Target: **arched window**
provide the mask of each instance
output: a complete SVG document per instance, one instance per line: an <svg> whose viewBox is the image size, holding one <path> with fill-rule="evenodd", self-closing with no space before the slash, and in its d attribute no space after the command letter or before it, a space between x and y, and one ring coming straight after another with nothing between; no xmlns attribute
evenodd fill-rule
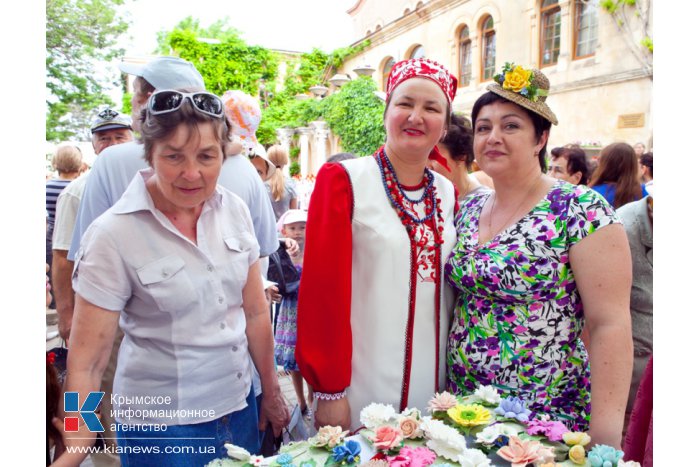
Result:
<svg viewBox="0 0 700 467"><path fill-rule="evenodd" d="M560 48L561 24L561 10L557 0L542 0L540 12L541 35L540 36L540 67L556 64L559 56Z"/></svg>
<svg viewBox="0 0 700 467"><path fill-rule="evenodd" d="M382 82L383 84L382 89L386 92L387 88L387 84L390 72L393 66L396 62L393 58L388 58L390 59L387 59L383 68L382 75Z"/></svg>
<svg viewBox="0 0 700 467"><path fill-rule="evenodd" d="M410 58L423 58L426 56L424 47L422 45L418 45L413 48L409 57Z"/></svg>
<svg viewBox="0 0 700 467"><path fill-rule="evenodd" d="M581 58L594 55L597 44L598 26L598 18L599 0L589 0L585 3L579 0L575 1L574 30L574 58Z"/></svg>
<svg viewBox="0 0 700 467"><path fill-rule="evenodd" d="M459 50L459 86L467 86L470 80L472 69L472 59L471 52L472 44L469 35L469 29L466 25L461 28L458 36Z"/></svg>
<svg viewBox="0 0 700 467"><path fill-rule="evenodd" d="M481 25L481 71L481 81L490 81L495 73L496 49L496 34L495 32L493 18L489 15L482 20Z"/></svg>

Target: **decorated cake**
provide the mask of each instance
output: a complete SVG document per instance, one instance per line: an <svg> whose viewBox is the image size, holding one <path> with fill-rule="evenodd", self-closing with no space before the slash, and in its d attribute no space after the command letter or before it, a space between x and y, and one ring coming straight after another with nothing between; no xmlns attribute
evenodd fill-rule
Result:
<svg viewBox="0 0 700 467"><path fill-rule="evenodd" d="M436 395L428 403L429 416L422 416L421 411L413 407L398 414L392 406L373 403L363 409L359 415L364 427L354 436L348 437L348 432L338 427L323 426L314 437L282 446L277 456L268 458L252 455L243 449L232 445L226 445L230 458L214 460L206 467L318 467L333 466L402 467L452 466L473 467L500 466L526 467L530 466L551 467L591 466L596 467L639 467L639 463L623 461L623 452L605 445L590 446L591 438L584 432L570 432L562 422L531 413L524 401L512 396L504 398L492 386L482 386L470 396L458 397L445 392Z"/></svg>

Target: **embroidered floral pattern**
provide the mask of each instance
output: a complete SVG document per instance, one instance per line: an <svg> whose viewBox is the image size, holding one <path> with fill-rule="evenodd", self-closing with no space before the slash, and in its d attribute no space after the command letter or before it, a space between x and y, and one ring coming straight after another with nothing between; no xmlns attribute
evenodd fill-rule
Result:
<svg viewBox="0 0 700 467"><path fill-rule="evenodd" d="M568 258L568 249L587 235L604 226L619 221L613 209L596 193L586 187L557 182L545 197L525 217L483 245L479 246L479 215L488 196L478 194L466 200L456 217L458 241L445 266L446 278L459 293L448 340L448 390L457 394L471 394L481 384L489 384L505 392L503 396L519 396L535 413L550 414L574 430L587 431L590 408L590 376L587 353L580 339L584 321L583 308Z"/></svg>

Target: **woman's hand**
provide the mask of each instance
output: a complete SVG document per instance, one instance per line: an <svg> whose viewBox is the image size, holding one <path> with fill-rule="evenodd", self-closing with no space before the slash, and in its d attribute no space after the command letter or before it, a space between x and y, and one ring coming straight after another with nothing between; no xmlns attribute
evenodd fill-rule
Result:
<svg viewBox="0 0 700 467"><path fill-rule="evenodd" d="M299 247L298 242L293 239L289 238L284 238L285 246L285 248L287 252L290 256L292 256L296 255L299 251Z"/></svg>
<svg viewBox="0 0 700 467"><path fill-rule="evenodd" d="M290 423L290 415L284 398L278 385L275 390L268 392L263 392L261 406L259 423L258 427L260 431L264 431L268 423L272 424L274 434L276 437L280 435L282 431Z"/></svg>
<svg viewBox="0 0 700 467"><path fill-rule="evenodd" d="M349 403L346 397L336 400L326 400L318 399L316 410L314 414L315 419L314 424L316 429L319 429L324 426L339 426L344 430L348 430L350 427L350 408Z"/></svg>

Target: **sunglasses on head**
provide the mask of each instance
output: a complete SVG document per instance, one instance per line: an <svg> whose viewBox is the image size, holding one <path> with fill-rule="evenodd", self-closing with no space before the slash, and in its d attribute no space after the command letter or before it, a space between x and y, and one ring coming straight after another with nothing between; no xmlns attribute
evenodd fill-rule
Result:
<svg viewBox="0 0 700 467"><path fill-rule="evenodd" d="M154 92L150 97L148 104L148 110L151 115L158 115L176 111L180 108L186 99L189 99L195 109L202 113L213 117L220 118L224 116L224 109L223 104L220 98L212 93L204 92L194 92L190 93L173 90L162 90Z"/></svg>

